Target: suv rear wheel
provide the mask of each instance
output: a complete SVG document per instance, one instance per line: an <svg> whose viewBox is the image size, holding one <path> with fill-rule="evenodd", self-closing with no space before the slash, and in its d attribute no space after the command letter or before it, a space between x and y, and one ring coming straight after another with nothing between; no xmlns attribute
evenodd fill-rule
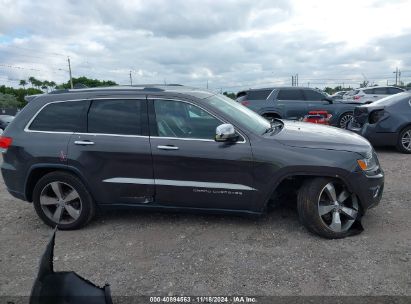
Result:
<svg viewBox="0 0 411 304"><path fill-rule="evenodd" d="M332 239L339 238L343 238L349 234L349 230L359 215L359 207L357 195L349 192L341 181L330 178L315 178L306 181L301 188L298 194L297 206L300 220L305 227L310 231L326 238Z"/></svg>
<svg viewBox="0 0 411 304"><path fill-rule="evenodd" d="M407 127L400 133L400 134L398 138L397 147L398 150L403 153L411 153L411 126Z"/></svg>
<svg viewBox="0 0 411 304"><path fill-rule="evenodd" d="M351 121L353 117L353 113L351 112L346 112L341 115L338 121L338 126L343 129L347 129L349 122Z"/></svg>
<svg viewBox="0 0 411 304"><path fill-rule="evenodd" d="M58 226L59 229L66 230L78 229L86 224L93 218L95 211L95 204L90 194L80 179L71 174L66 172L56 171L43 176L36 184L33 191L33 203L37 214L46 224L52 227Z"/></svg>

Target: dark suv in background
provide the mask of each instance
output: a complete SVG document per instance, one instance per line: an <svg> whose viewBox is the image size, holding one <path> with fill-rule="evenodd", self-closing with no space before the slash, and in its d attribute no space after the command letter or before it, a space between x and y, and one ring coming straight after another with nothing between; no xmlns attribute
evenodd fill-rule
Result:
<svg viewBox="0 0 411 304"><path fill-rule="evenodd" d="M312 124L278 120L272 123L238 103L222 95L180 86L171 87L150 86L146 87L122 87L70 90L41 95L31 100L0 137L0 146L4 154L1 169L8 191L17 198L33 203L37 214L46 224L64 229L75 229L84 225L92 219L96 207L119 207L222 212L237 212L249 214L262 214L272 200L281 196L298 192L297 202L300 219L309 230L327 238L341 238L350 233L350 228L371 207L379 203L383 190L384 177L376 155L368 141L351 132Z"/></svg>
<svg viewBox="0 0 411 304"><path fill-rule="evenodd" d="M348 103L344 103L338 100L333 100L323 92L315 89L302 87L276 87L274 88L252 89L237 93L237 101L268 119L279 118L294 120L300 120L311 111L327 111L332 116L329 124L342 128L346 128L348 123L352 119L353 111L356 105Z"/></svg>

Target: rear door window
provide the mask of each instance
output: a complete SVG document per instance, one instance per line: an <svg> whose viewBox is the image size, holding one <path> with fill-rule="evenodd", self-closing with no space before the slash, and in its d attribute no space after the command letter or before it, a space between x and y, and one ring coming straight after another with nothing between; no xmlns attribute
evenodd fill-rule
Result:
<svg viewBox="0 0 411 304"><path fill-rule="evenodd" d="M309 101L322 101L325 97L325 95L324 95L319 92L317 92L313 90L303 90L305 97L306 100Z"/></svg>
<svg viewBox="0 0 411 304"><path fill-rule="evenodd" d="M362 91L366 94L375 94L374 91L374 89L366 89Z"/></svg>
<svg viewBox="0 0 411 304"><path fill-rule="evenodd" d="M121 135L145 135L146 121L147 112L146 111L146 100L93 100L88 115L88 133L93 133Z"/></svg>
<svg viewBox="0 0 411 304"><path fill-rule="evenodd" d="M301 90L297 89L281 89L278 94L277 97L278 100L299 100L304 101L304 97Z"/></svg>
<svg viewBox="0 0 411 304"><path fill-rule="evenodd" d="M89 101L71 101L69 102L61 102L51 103L45 106L35 118L29 127L30 130L61 132L86 132L86 120L87 110L89 106Z"/></svg>

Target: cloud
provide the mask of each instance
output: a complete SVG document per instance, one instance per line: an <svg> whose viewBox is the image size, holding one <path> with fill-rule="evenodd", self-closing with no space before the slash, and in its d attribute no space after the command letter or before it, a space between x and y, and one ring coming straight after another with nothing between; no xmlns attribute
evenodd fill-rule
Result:
<svg viewBox="0 0 411 304"><path fill-rule="evenodd" d="M385 3L368 0L361 2L351 0L338 2L321 0L311 1L274 1L218 0L198 1L192 0L110 1L106 0L86 1L20 1L0 0L0 64L22 68L7 68L0 65L0 82L5 79L12 82L30 76L62 82L67 80L67 55L71 58L74 76L85 76L103 79L111 79L123 84L129 83L128 73L131 69L135 83L179 83L205 87L208 80L210 87L234 91L243 87L251 87L290 83L291 75L299 73L300 83L318 86L345 84L357 85L365 77L382 84L393 79L392 71L397 65L401 68L410 70L411 27L407 21L406 14L411 8L409 1L392 1Z"/></svg>

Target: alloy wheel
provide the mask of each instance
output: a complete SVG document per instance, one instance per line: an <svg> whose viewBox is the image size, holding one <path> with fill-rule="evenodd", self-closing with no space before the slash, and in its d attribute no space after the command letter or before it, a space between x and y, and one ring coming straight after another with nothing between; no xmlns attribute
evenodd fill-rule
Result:
<svg viewBox="0 0 411 304"><path fill-rule="evenodd" d="M349 122L353 119L353 115L349 114L346 114L341 117L339 125L340 125L340 128L345 129L347 128Z"/></svg>
<svg viewBox="0 0 411 304"><path fill-rule="evenodd" d="M49 183L45 186L41 192L40 197L40 205L45 215L51 220L57 224L58 223L70 224L76 221L80 216L82 209L82 202L80 196L76 190L71 186L62 182L57 181Z"/></svg>
<svg viewBox="0 0 411 304"><path fill-rule="evenodd" d="M321 219L326 226L332 231L337 233L346 232L352 225L355 221L359 213L358 200L356 195L349 192L341 185L334 182L330 182L322 189L318 202L318 212Z"/></svg>
<svg viewBox="0 0 411 304"><path fill-rule="evenodd" d="M411 130L408 130L408 131L404 133L401 139L401 142L405 150L406 149L407 151L411 151Z"/></svg>

